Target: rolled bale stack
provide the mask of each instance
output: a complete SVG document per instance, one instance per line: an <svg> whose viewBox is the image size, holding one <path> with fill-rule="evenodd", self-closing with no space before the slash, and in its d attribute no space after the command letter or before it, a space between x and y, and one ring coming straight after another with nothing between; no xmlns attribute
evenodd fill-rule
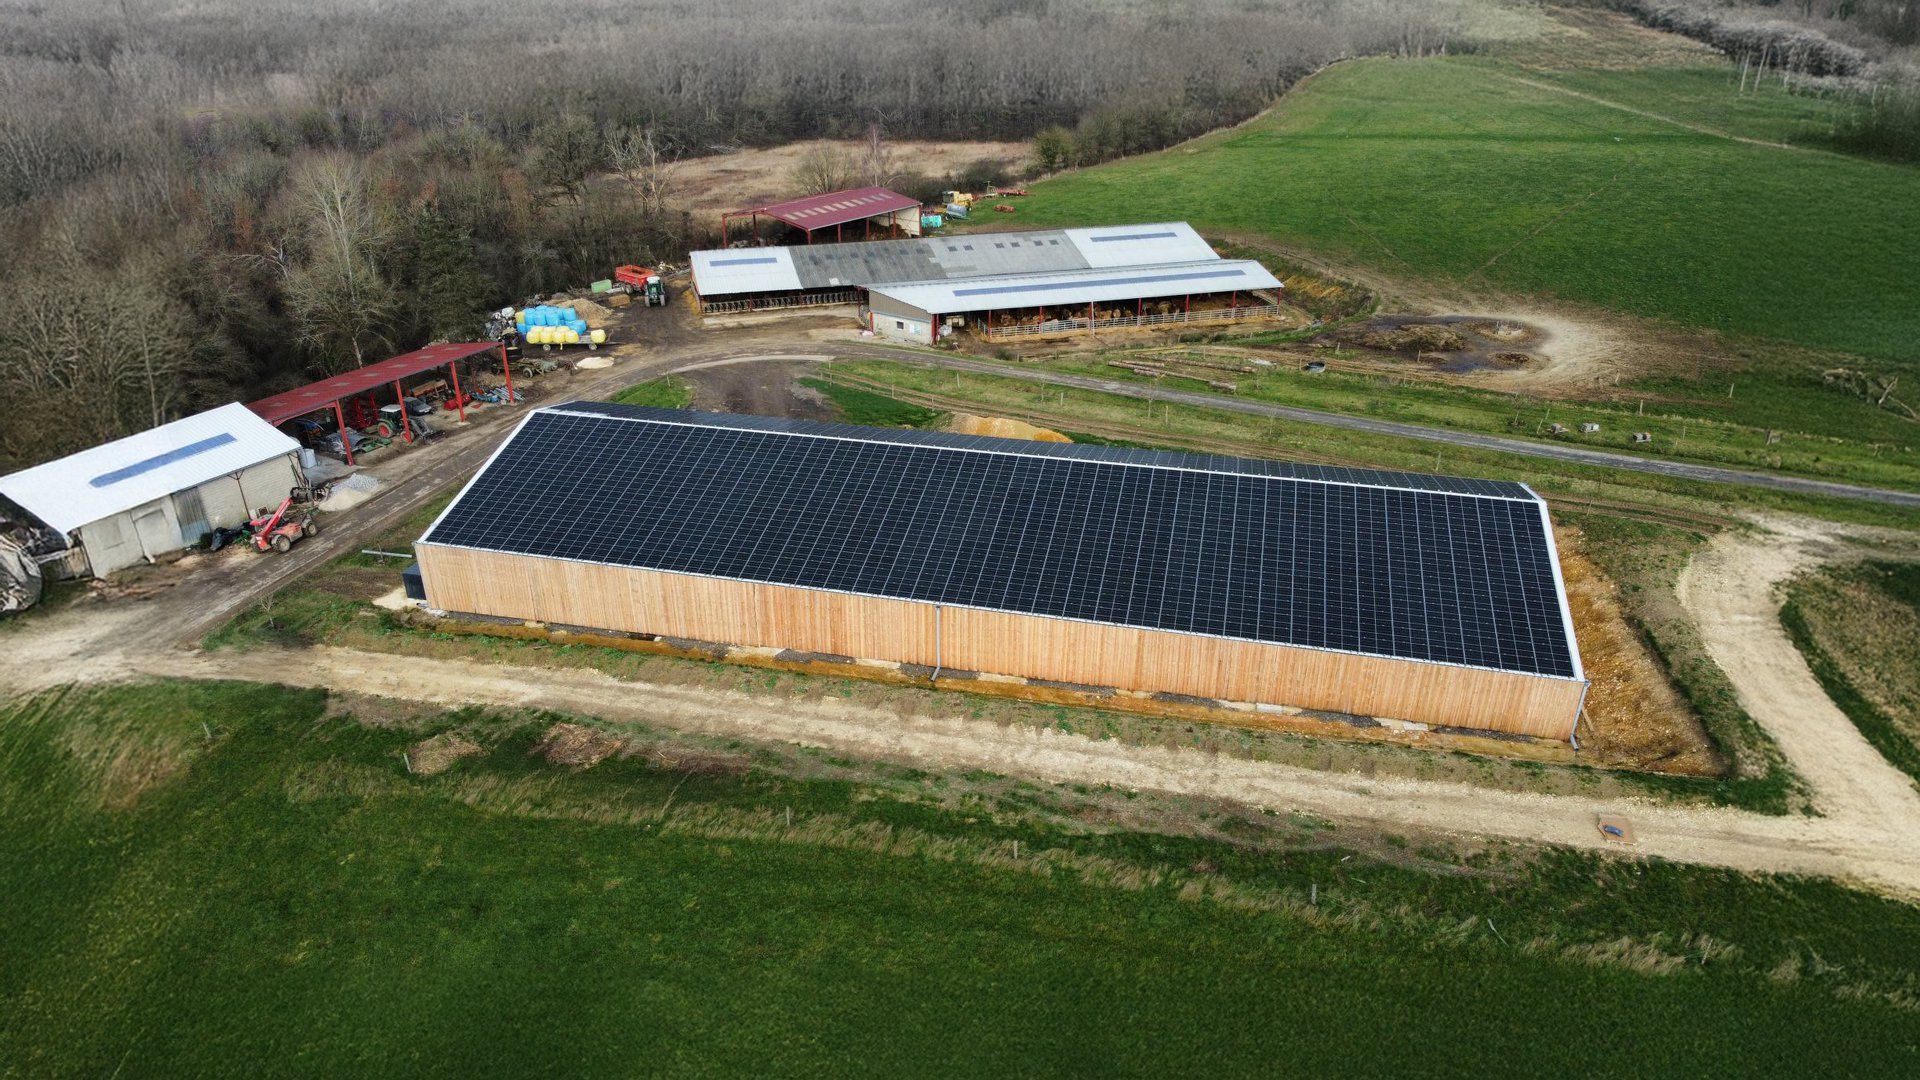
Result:
<svg viewBox="0 0 1920 1080"><path fill-rule="evenodd" d="M515 317L516 325L524 341L530 344L545 345L571 345L586 342L597 344L605 342L605 330L592 329L585 318L571 307L547 305L539 305L518 311Z"/></svg>

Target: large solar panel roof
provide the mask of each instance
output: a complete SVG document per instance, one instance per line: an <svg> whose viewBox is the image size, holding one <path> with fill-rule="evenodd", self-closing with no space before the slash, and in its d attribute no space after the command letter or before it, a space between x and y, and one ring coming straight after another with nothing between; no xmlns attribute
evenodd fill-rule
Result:
<svg viewBox="0 0 1920 1080"><path fill-rule="evenodd" d="M533 412L420 541L433 544L804 587L1567 678L1582 677L1543 502L1523 485L1415 474L572 402Z"/></svg>

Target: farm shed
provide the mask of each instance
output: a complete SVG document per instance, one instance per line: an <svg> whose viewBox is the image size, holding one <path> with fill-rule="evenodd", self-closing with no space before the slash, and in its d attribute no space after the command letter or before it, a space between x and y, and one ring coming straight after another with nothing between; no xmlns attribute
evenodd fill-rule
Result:
<svg viewBox="0 0 1920 1080"><path fill-rule="evenodd" d="M464 395L460 389L458 363L488 353L498 353L505 385L511 389L512 373L505 344L498 342L437 343L250 403L245 407L275 426L315 413L331 409L338 430L348 427L340 402L356 396L391 390L396 403L406 396L402 381L445 365L451 379L460 418L465 419ZM355 464L351 448L342 440L343 457L348 465Z"/></svg>
<svg viewBox="0 0 1920 1080"><path fill-rule="evenodd" d="M233 403L0 478L0 492L69 540L68 573L102 575L194 545L214 528L242 524L260 506L277 506L301 480L296 442L238 403Z"/></svg>
<svg viewBox="0 0 1920 1080"><path fill-rule="evenodd" d="M762 217L800 231L809 245L813 243L815 233L831 230L831 239L837 241L846 239L849 225L859 225L860 239L869 239L876 224L888 236L920 234L920 203L915 199L878 186L830 192L726 213L721 218L723 246L727 241L729 221L747 217L751 234L757 238Z"/></svg>
<svg viewBox="0 0 1920 1080"><path fill-rule="evenodd" d="M877 285L869 290L869 327L880 335L913 341L936 341L936 326L968 323L990 338L1177 323L1225 321L1277 314L1281 283L1257 261L1219 259L1201 262L1117 267L1050 273Z"/></svg>
<svg viewBox="0 0 1920 1080"><path fill-rule="evenodd" d="M1568 739L1586 688L1544 502L1522 484L574 402L533 411L416 545L428 605L450 612L1119 688L1302 708Z"/></svg>
<svg viewBox="0 0 1920 1080"><path fill-rule="evenodd" d="M1204 261L1218 258L1209 245L1185 222L1125 226L973 234L811 246L743 248L693 252L691 260L695 290L705 313L739 312L860 302L866 289L877 284L953 280L1004 275Z"/></svg>

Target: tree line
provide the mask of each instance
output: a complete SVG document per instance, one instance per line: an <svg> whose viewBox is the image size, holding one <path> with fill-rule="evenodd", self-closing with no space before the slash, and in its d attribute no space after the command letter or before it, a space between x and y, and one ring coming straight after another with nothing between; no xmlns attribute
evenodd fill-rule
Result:
<svg viewBox="0 0 1920 1080"><path fill-rule="evenodd" d="M751 0L154 0L63 0L0 5L0 283L9 315L0 321L0 470L45 459L221 401L255 397L440 338L476 335L488 309L605 276L616 263L670 261L708 236L672 203L673 159L814 137L1021 139L1053 126L1077 133L1076 161L1153 148L1251 115L1302 75L1340 56L1404 50L1408 41L1443 41L1457 0L991 0L961 7L913 0L800 0L772 9ZM941 178L912 177L912 187L937 188Z"/></svg>

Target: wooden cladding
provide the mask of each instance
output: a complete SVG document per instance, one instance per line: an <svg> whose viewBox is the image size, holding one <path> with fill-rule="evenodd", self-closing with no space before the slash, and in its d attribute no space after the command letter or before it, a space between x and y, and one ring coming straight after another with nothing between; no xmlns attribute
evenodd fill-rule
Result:
<svg viewBox="0 0 1920 1080"><path fill-rule="evenodd" d="M742 645L759 646L1235 701L1257 702L1561 739L1571 730L1585 684L1578 681L1126 627L702 577L422 544L417 548L429 605L442 610Z"/></svg>

